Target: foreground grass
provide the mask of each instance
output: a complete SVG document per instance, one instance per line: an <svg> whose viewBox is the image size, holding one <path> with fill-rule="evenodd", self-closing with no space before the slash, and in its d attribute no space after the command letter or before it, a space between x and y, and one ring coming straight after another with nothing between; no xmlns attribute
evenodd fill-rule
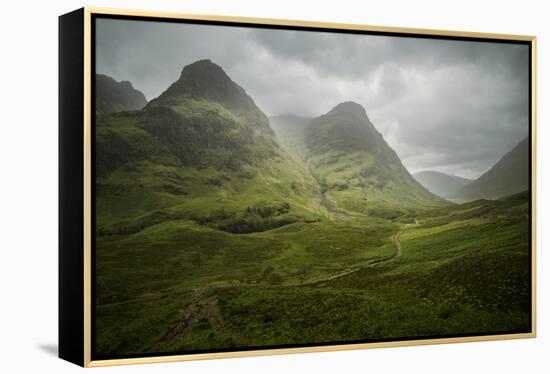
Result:
<svg viewBox="0 0 550 374"><path fill-rule="evenodd" d="M420 225L402 224L356 217L348 222L321 221L308 223L300 222L264 232L242 235L228 233L199 225L189 220L170 221L155 225L132 235L101 237L97 245L96 349L99 355L202 350L363 340L372 340L465 334L489 334L528 330L530 305L529 221L525 218L526 206L523 198L512 202L480 202L475 206L451 207L423 216L424 223ZM400 230L402 255L396 259L391 237ZM354 269L358 270L336 279L324 281L333 275Z"/></svg>

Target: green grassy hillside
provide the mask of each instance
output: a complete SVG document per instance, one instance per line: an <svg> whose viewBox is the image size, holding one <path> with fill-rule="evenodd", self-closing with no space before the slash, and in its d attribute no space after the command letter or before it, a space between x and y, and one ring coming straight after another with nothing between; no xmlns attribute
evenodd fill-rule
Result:
<svg viewBox="0 0 550 374"><path fill-rule="evenodd" d="M99 235L116 235L134 233L161 222L188 219L207 227L214 227L233 232L253 232L305 220L318 220L326 216L326 209L320 205L318 185L308 173L304 173L303 166L282 153L276 157L262 161L261 168L243 164L236 170L208 167L194 167L185 165L171 151L170 147L136 125L136 113L120 113L116 114L98 114L96 118L96 161L97 169L96 192L97 230Z"/></svg>
<svg viewBox="0 0 550 374"><path fill-rule="evenodd" d="M530 290L528 232L528 201L526 195L505 201L481 201L467 205L441 209L419 216L420 224L391 224L363 218L343 223L328 221L295 223L278 229L247 235L236 235L205 227L185 219L162 223L128 236L102 237L97 253L98 283L98 352L124 354L135 352L189 351L284 344L428 336L526 331L529 327ZM400 241L400 255L396 252L395 236Z"/></svg>

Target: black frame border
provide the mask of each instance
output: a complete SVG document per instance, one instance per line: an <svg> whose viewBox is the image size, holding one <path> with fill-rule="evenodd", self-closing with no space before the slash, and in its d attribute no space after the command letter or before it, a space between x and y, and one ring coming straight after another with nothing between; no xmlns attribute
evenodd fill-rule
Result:
<svg viewBox="0 0 550 374"><path fill-rule="evenodd" d="M84 254L83 250L84 230L84 139L84 80L85 59L83 42L85 35L84 24L85 12L82 8L59 17L59 33L58 38L59 48L58 113L59 117L58 132L59 145L58 152L59 182L58 199L59 220L58 233L59 240L58 257L58 357L84 367L84 303Z"/></svg>

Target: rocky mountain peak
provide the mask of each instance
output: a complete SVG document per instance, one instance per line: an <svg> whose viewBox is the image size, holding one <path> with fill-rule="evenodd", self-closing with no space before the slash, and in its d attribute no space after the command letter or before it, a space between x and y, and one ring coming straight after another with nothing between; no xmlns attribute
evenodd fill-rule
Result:
<svg viewBox="0 0 550 374"><path fill-rule="evenodd" d="M203 99L220 103L232 108L243 111L258 110L255 104L246 91L231 79L220 66L208 59L203 59L187 65L183 68L179 79L166 90L156 101L171 100L180 97L190 97L198 99Z"/></svg>

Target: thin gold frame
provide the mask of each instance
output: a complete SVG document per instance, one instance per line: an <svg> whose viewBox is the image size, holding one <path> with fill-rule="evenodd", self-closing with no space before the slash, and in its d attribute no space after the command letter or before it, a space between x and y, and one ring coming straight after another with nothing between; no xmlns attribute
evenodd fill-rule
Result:
<svg viewBox="0 0 550 374"><path fill-rule="evenodd" d="M536 36L425 29L392 27L352 24L228 16L176 13L92 7L85 7L84 12L84 155L84 311L84 367L95 367L123 365L243 357L318 352L425 345L535 338L536 334ZM91 355L91 272L91 224L92 220L91 211L91 160L92 137L91 96L91 26L93 14L104 15L137 16L164 19L196 20L230 22L279 26L308 27L364 31L385 32L434 36L495 39L515 41L528 41L531 45L531 202L531 249L532 321L531 332L527 333L448 338L436 338L402 341L365 343L325 346L269 349L212 353L189 354L149 357L100 360L92 360Z"/></svg>

